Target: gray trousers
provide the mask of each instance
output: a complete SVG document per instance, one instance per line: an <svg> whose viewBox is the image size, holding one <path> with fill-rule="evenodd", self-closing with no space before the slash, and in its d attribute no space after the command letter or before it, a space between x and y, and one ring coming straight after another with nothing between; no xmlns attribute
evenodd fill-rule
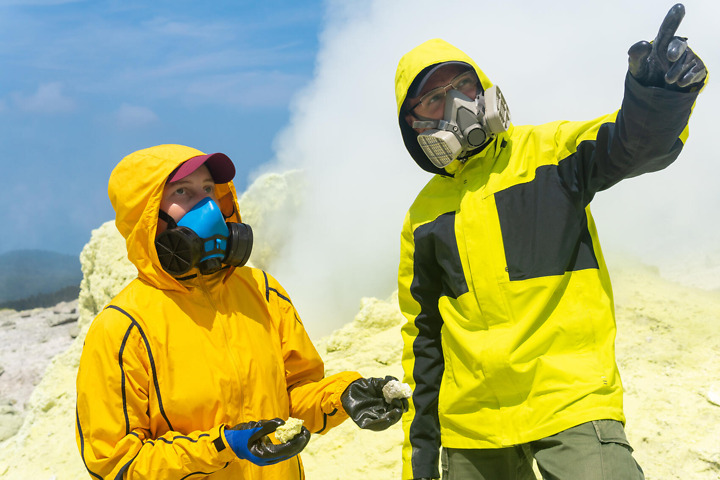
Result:
<svg viewBox="0 0 720 480"><path fill-rule="evenodd" d="M544 480L644 480L644 474L632 455L632 449L627 440L622 423L614 420L599 420L582 424L546 438L525 444L499 449L463 449L443 448L441 457L443 480L537 480L533 470L533 457Z"/></svg>

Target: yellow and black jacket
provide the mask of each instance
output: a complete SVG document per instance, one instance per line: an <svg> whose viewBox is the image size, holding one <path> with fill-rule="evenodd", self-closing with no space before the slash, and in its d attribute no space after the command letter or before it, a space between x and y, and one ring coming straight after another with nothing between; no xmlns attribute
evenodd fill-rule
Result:
<svg viewBox="0 0 720 480"><path fill-rule="evenodd" d="M513 126L464 163L456 160L443 170L435 168L417 145L416 133L406 124L401 108L413 80L428 66L447 61L464 61L476 70L485 91L493 84L465 53L437 38L417 47L401 58L396 75L396 94L400 127L409 153L422 168L436 174L420 192L407 214L402 232L399 274L399 301L407 322L403 328L405 381L414 389L409 411L404 417L403 479L438 476L438 446L468 449L499 448L543 438L595 418L624 421L621 382L615 360L614 342L616 331L612 290L589 205L595 194L629 177L665 168L678 156L687 137L687 123L697 94L642 87L630 75L626 78L624 99L620 111L589 121L561 121L535 126Z"/></svg>
<svg viewBox="0 0 720 480"><path fill-rule="evenodd" d="M310 432L325 432L347 418L339 399L346 386L361 375L351 371L324 378L324 364L313 346L286 292L268 273L249 267L229 268L208 276L199 275L180 281L167 274L159 264L154 244L160 201L166 178L180 163L203 152L179 145L165 145L138 151L122 160L112 173L108 191L117 215L115 224L126 239L129 259L137 266L138 276L94 319L86 337L77 378L77 444L91 478L116 479L304 479L299 456L265 468L237 458L224 438L224 428L248 421L292 416L303 419ZM218 202L228 221L240 222L234 186L230 183L216 186Z"/></svg>

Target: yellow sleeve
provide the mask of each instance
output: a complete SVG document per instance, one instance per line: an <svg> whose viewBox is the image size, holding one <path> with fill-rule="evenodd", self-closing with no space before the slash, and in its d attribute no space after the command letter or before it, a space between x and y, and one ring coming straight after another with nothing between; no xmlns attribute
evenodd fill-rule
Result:
<svg viewBox="0 0 720 480"><path fill-rule="evenodd" d="M311 341L288 295L275 279L267 275L269 288L275 307L270 309L277 312L289 399L290 403L290 416L304 420L304 426L313 433L323 433L343 422L348 416L342 407L340 396L351 382L361 377L360 373L346 371L325 378L324 371L324 363Z"/></svg>
<svg viewBox="0 0 720 480"><path fill-rule="evenodd" d="M238 458L220 442L222 425L207 431L196 431L186 435L170 431L155 439L150 438L151 420L148 415L151 389L155 388L153 380L153 360L150 356L142 328L128 315L119 309L109 308L99 314L88 331L80 361L77 378L76 439L84 464L93 478L157 478L157 472L162 470L164 479L182 479L193 473L219 471Z"/></svg>
<svg viewBox="0 0 720 480"><path fill-rule="evenodd" d="M401 311L407 321L402 328L403 348L402 363L404 374L403 381L409 384L413 392L409 402L409 410L402 416L404 437L402 453L403 469L402 478L437 478L440 448L440 431L437 405L444 367L441 339L442 317L439 310L438 301L441 290L434 257L417 250L410 213L405 218L401 239L401 249L398 279L398 298Z"/></svg>

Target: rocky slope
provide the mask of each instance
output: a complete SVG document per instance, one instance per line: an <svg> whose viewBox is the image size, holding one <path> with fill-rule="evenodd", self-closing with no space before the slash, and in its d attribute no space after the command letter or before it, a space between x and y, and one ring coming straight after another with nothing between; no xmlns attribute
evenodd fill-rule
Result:
<svg viewBox="0 0 720 480"><path fill-rule="evenodd" d="M51 308L41 308L17 312L13 310L0 310L0 379L0 442L14 435L22 423L27 402L34 387L39 383L48 364L53 357L66 350L78 333L78 325L77 300L70 302L63 302Z"/></svg>

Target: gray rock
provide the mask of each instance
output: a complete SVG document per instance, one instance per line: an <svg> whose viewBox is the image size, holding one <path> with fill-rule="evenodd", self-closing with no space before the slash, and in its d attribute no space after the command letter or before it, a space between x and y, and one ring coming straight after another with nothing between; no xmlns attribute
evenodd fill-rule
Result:
<svg viewBox="0 0 720 480"><path fill-rule="evenodd" d="M75 323L70 329L69 327L68 333L71 338L74 339L80 334L80 328L79 324Z"/></svg>
<svg viewBox="0 0 720 480"><path fill-rule="evenodd" d="M77 301L65 302L49 308L37 308L25 311L0 312L0 364L4 370L4 374L0 375L0 440L15 433L17 425L25 415L26 403L53 357L67 349L79 332L77 306ZM13 406L12 412L1 409L7 403ZM0 466L0 478L4 477Z"/></svg>
<svg viewBox="0 0 720 480"><path fill-rule="evenodd" d="M60 325L64 325L70 323L77 322L79 315L76 313L56 313L47 319L49 327L55 327Z"/></svg>
<svg viewBox="0 0 720 480"><path fill-rule="evenodd" d="M21 426L23 421L23 417L13 406L8 403L0 405L0 442L1 442L15 435Z"/></svg>
<svg viewBox="0 0 720 480"><path fill-rule="evenodd" d="M61 302L56 305L51 309L54 314L77 314L77 300L67 302Z"/></svg>

